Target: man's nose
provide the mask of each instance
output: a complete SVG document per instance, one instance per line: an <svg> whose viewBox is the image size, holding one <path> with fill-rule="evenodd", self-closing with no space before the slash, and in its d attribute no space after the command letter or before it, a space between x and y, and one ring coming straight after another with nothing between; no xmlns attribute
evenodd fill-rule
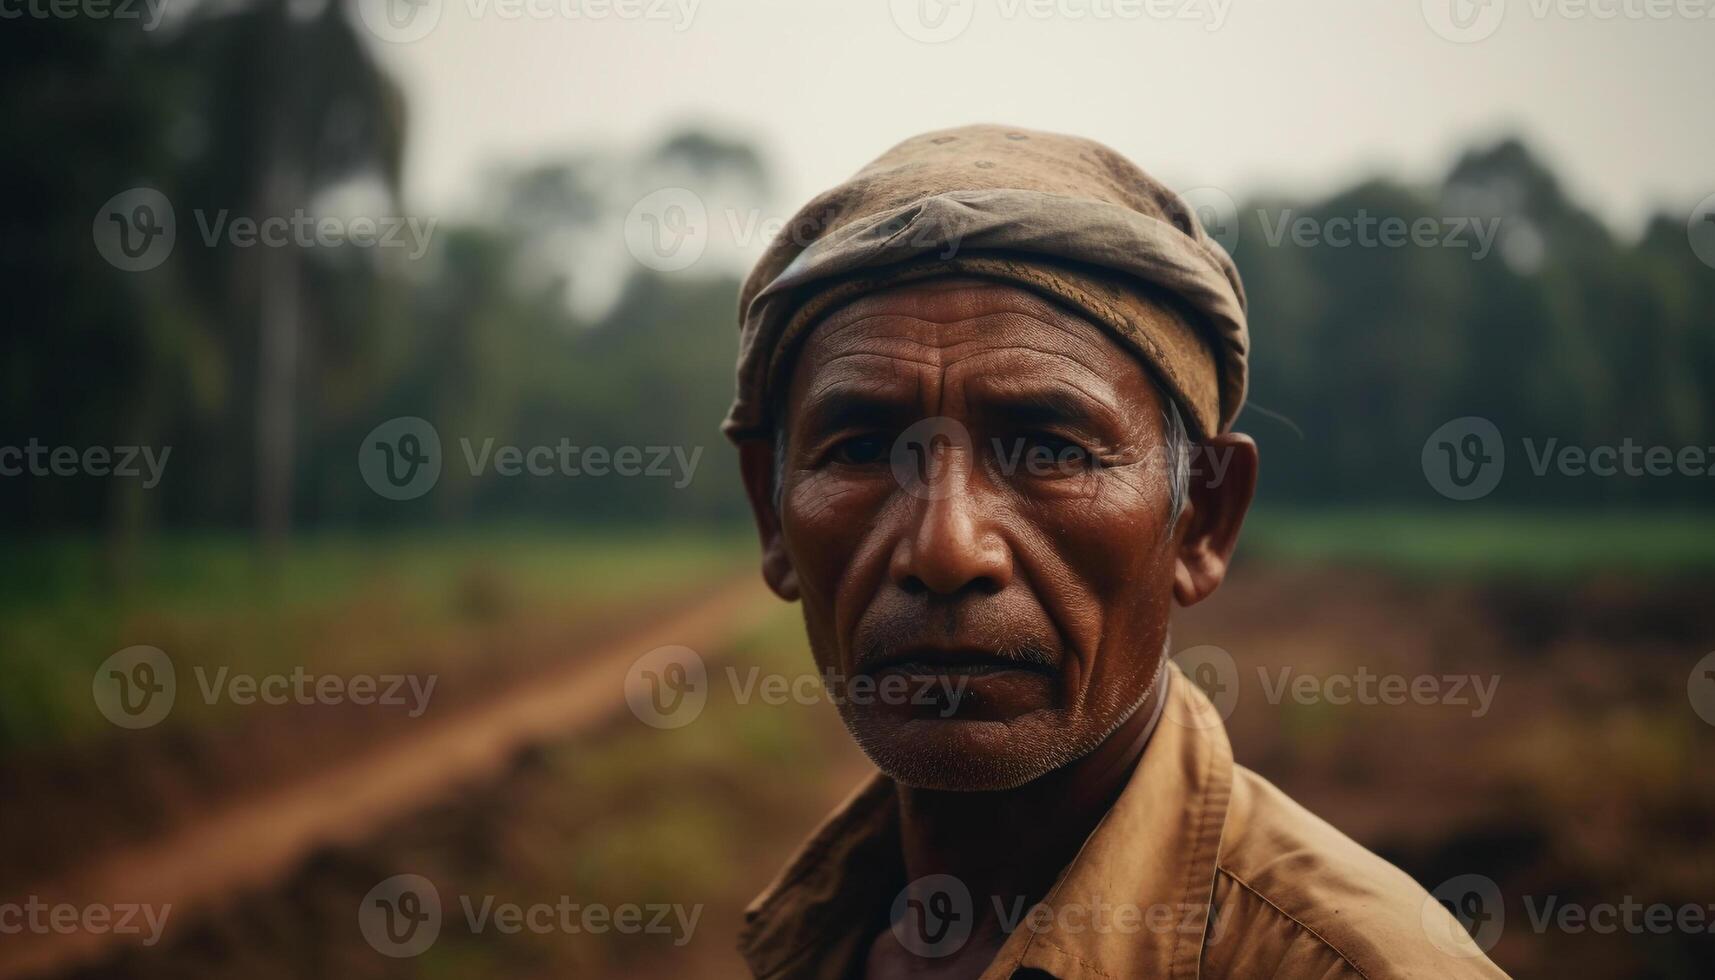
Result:
<svg viewBox="0 0 1715 980"><path fill-rule="evenodd" d="M999 509L973 467L976 461L967 453L955 453L960 458L947 460L933 485L920 492L909 494L910 521L894 550L890 570L894 582L907 592L952 595L971 589L988 595L999 592L1011 582L1013 557L995 519Z"/></svg>

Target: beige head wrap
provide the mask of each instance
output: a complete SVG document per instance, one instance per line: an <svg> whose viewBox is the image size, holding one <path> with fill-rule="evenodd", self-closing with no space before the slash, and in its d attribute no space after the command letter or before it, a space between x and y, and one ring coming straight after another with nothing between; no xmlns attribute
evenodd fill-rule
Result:
<svg viewBox="0 0 1715 980"><path fill-rule="evenodd" d="M922 134L900 143L838 187L817 196L793 217L754 268L742 288L737 395L723 428L734 441L768 435L770 394L782 380L798 342L822 317L858 295L921 278L954 274L996 279L1021 286L1072 308L1104 327L1152 368L1200 435L1228 430L1245 399L1248 343L1244 293L1235 265L1177 195L1112 150L1090 140L1015 128L981 125Z"/></svg>

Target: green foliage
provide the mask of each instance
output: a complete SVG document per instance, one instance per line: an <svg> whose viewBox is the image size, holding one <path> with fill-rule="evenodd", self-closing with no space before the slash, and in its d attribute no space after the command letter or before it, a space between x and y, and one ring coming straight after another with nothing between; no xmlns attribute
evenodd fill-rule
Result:
<svg viewBox="0 0 1715 980"><path fill-rule="evenodd" d="M1563 195L1553 175L1515 140L1467 154L1439 186L1424 189L1368 182L1321 201L1266 200L1243 206L1236 256L1250 295L1253 346L1251 404L1239 427L1257 436L1263 451L1262 500L1305 506L1442 503L1420 472L1420 451L1429 434L1451 418L1478 415L1496 423L1514 456L1491 501L1515 506L1673 503L1706 508L1715 482L1706 477L1608 479L1530 474L1519 450L1523 438L1584 446L1618 445L1627 438L1644 445L1715 448L1715 275L1689 249L1683 221L1659 216L1638 244L1624 244ZM1311 219L1317 227L1361 215L1412 222L1432 220L1446 245L1395 248L1300 244L1278 234L1283 216ZM1457 231L1467 219L1497 230L1493 248L1484 252L1473 231Z"/></svg>
<svg viewBox="0 0 1715 980"><path fill-rule="evenodd" d="M481 628L493 620L584 616L593 620L645 601L660 601L719 578L741 564L752 546L747 535L685 530L652 533L517 525L464 533L318 534L301 539L279 566L259 575L247 542L232 535L167 535L138 553L132 587L116 592L104 585L102 550L94 540L16 541L0 545L0 670L0 749L26 743L52 744L112 730L95 712L88 685L97 665L111 653L136 643L165 646L184 671L175 723L200 710L187 665L204 661L259 673L333 669L433 669L425 659L466 626Z"/></svg>
<svg viewBox="0 0 1715 980"><path fill-rule="evenodd" d="M716 431L733 389L737 270L708 259L690 271L652 273L626 255L617 224L643 184L700 187L715 221L736 193L765 201L769 171L756 148L722 133L684 129L635 154L593 148L498 175L477 218L439 221L427 256L414 263L312 250L207 248L196 242L195 211L264 212L284 203L269 181L290 175L306 197L365 178L393 191L405 134L403 97L375 64L336 3L307 19L287 16L283 0L254 0L190 12L160 39L26 19L4 33L11 83L0 94L0 123L31 136L0 148L0 172L14 199L5 255L30 289L14 290L16 328L5 333L0 444L173 446L167 481L152 491L90 477L0 480L0 513L11 527L105 529L122 542L149 528L344 527L530 519L640 523L743 522L745 511L734 454ZM1690 251L1681 219L1657 217L1636 244L1620 241L1566 195L1547 166L1514 140L1469 153L1433 187L1370 179L1320 200L1262 199L1241 206L1236 257L1249 287L1253 335L1252 408L1239 423L1263 444L1262 503L1298 506L1439 504L1418 463L1425 438L1446 420L1471 414L1492 419L1510 441L1715 447L1715 275ZM667 446L697 460L693 478L471 476L464 455L490 446L558 446ZM115 191L141 184L162 188L179 208L181 246L165 266L143 275L109 269L89 245L89 214ZM1708 506L1709 478L1534 478L1518 461L1489 502L1515 506ZM364 485L353 459L365 433L402 414L427 418L443 437L443 477L432 493L408 502L385 501ZM1301 217L1321 226L1361 216L1451 226L1466 219L1499 229L1492 247L1365 247L1299 243L1279 232ZM272 319L263 281L297 291L302 315ZM296 338L297 363L286 368L260 353L282 337Z"/></svg>
<svg viewBox="0 0 1715 980"><path fill-rule="evenodd" d="M1489 508L1416 509L1381 507L1313 510L1269 508L1253 513L1245 525L1239 560L1254 558L1266 561L1371 566L1421 575L1517 579L1562 578L1573 580L1604 574L1668 578L1715 569L1715 519L1704 513L1677 511L1601 514L1585 511Z"/></svg>

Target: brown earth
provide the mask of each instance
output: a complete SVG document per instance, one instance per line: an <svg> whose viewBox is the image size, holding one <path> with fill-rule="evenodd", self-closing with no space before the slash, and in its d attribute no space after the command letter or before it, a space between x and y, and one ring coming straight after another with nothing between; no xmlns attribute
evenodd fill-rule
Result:
<svg viewBox="0 0 1715 980"><path fill-rule="evenodd" d="M1715 782L1706 778L1715 731L1692 711L1685 686L1691 666L1715 645L1711 582L1637 581L1621 577L1535 584L1414 579L1358 569L1241 567L1217 599L1180 615L1173 648L1215 643L1234 657L1239 695L1228 722L1237 758L1430 887L1458 874L1488 875L1504 895L1506 926L1491 955L1515 976L1704 977L1715 954L1709 933L1540 928L1531 918L1544 904L1715 904ZM559 724L523 725L506 710L473 710L460 738L398 744L350 768L367 776L281 790L293 802L275 815L261 805L219 818L269 846L252 852L204 829L134 852L133 864L102 862L80 881L157 880L191 897L161 947L111 949L76 975L159 977L439 977L606 975L678 978L742 974L731 944L742 906L828 807L867 770L827 705L760 710L715 704L697 727L676 733L644 729L617 703L618 674L644 646L639 640L589 658L554 684L532 684L516 696L552 702ZM706 914L683 946L649 936L505 935L463 928L455 913L432 951L414 959L387 959L368 946L358 932L355 913L371 886L401 871L425 875L447 896L487 896L527 904L572 895L584 902L701 904ZM1318 681L1354 674L1435 677L1447 696L1432 704L1343 704L1271 693L1285 668ZM768 604L744 588L708 604L695 630L663 622L649 633L733 637ZM1449 679L1474 675L1496 685L1486 711ZM322 828L315 835L274 830L279 821ZM496 742L472 733L498 726L517 735ZM361 809L361 820L332 821L329 809ZM791 636L797 626L776 612L774 636ZM371 793L391 801L358 806Z"/></svg>
<svg viewBox="0 0 1715 980"><path fill-rule="evenodd" d="M624 637L591 647L562 665L479 704L414 725L407 736L348 745L337 761L247 797L212 807L156 838L102 854L70 873L16 891L46 903L170 906L182 919L243 891L275 884L316 849L366 841L403 814L417 811L501 772L517 752L611 718L616 700L622 705L625 676L634 659L656 646L713 641L755 618L767 594L748 581L728 587L674 614L656 617ZM115 936L87 931L39 934L28 932L6 938L0 959L0 978L47 973L108 953Z"/></svg>

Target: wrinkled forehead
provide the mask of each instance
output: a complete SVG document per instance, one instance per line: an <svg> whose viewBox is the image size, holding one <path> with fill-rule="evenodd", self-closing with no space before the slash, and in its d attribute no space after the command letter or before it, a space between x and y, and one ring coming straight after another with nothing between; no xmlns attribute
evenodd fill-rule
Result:
<svg viewBox="0 0 1715 980"><path fill-rule="evenodd" d="M1050 403L1058 392L1080 396L1081 401L1122 415L1159 407L1159 396L1144 364L1091 321L1034 293L997 281L968 278L937 278L870 293L836 309L813 328L797 353L784 394L784 420L797 416L796 407L834 391L865 391L876 397L910 401L913 395L941 398L943 391L980 392L997 397Z"/></svg>
<svg viewBox="0 0 1715 980"><path fill-rule="evenodd" d="M1024 359L1039 359L1065 367L1145 374L1142 365L1095 323L1038 295L998 281L943 277L870 293L832 311L810 331L792 369L792 389L833 365L861 371L863 355L890 355L929 366L942 365L1003 353Z"/></svg>

